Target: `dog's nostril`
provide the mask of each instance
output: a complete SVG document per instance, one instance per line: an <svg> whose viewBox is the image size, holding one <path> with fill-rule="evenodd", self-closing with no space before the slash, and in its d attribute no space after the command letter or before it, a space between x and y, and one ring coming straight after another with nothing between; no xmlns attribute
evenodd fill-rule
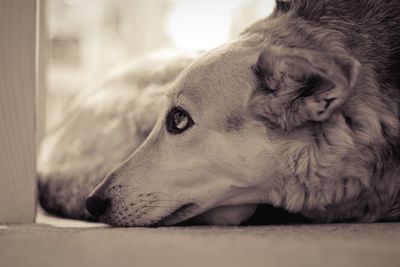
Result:
<svg viewBox="0 0 400 267"><path fill-rule="evenodd" d="M102 215L103 215L106 210L108 201L104 200L97 196L91 196L86 199L86 208L89 212L92 215L97 218L98 218Z"/></svg>

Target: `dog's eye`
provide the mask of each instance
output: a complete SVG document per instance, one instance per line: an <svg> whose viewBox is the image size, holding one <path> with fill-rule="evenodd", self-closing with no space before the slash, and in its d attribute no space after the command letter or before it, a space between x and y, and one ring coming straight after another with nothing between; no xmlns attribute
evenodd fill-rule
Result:
<svg viewBox="0 0 400 267"><path fill-rule="evenodd" d="M170 110L170 111L167 116L166 121L167 132L174 134L178 134L183 132L192 126L194 123L190 116L188 112L180 107L175 107Z"/></svg>

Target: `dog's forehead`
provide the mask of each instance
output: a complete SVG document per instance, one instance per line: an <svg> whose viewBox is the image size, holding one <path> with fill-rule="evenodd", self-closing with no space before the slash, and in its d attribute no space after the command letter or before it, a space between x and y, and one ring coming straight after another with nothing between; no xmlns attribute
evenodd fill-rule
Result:
<svg viewBox="0 0 400 267"><path fill-rule="evenodd" d="M260 38L257 36L253 36L240 39L218 48L204 55L196 61L183 72L178 79L170 94L179 101L189 101L198 106L203 107L217 105L221 106L228 105L237 105L242 103L244 98L248 95L254 84L254 79L251 67L256 63L261 47L253 40Z"/></svg>

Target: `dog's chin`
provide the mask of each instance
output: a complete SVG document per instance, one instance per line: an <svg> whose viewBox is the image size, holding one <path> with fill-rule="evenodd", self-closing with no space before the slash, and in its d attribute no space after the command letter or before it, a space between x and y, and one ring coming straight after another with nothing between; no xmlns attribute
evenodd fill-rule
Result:
<svg viewBox="0 0 400 267"><path fill-rule="evenodd" d="M251 218L254 214L258 206L253 204L246 205L220 206L205 210L201 210L196 204L186 204L177 209L172 213L166 217L161 220L158 224L163 226L180 225L186 226L187 225L209 225L232 226L236 226L241 224L245 222Z"/></svg>
<svg viewBox="0 0 400 267"><path fill-rule="evenodd" d="M199 213L199 206L194 203L190 203L179 206L178 208L173 209L169 212L164 215L158 216L155 219L153 216L139 217L132 217L109 212L99 217L98 220L103 223L107 224L114 227L150 227L171 226L185 223L186 221L195 216Z"/></svg>
<svg viewBox="0 0 400 267"><path fill-rule="evenodd" d="M184 224L193 217L197 215L198 213L199 207L197 204L193 203L189 203L181 206L172 211L173 212L166 216L162 218L157 222L152 224L151 226L170 226Z"/></svg>
<svg viewBox="0 0 400 267"><path fill-rule="evenodd" d="M226 206L215 207L208 209L202 209L197 203L188 203L178 207L169 212L165 215L158 218L140 218L140 221L136 218L129 219L125 217L113 216L101 216L100 221L115 227L151 227L174 226L201 225L223 225L228 226L239 225L249 219L254 214L257 205L248 205Z"/></svg>

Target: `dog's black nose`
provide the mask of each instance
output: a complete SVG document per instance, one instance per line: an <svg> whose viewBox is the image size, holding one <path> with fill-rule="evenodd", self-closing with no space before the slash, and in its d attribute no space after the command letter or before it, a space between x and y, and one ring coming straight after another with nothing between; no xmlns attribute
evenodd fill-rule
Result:
<svg viewBox="0 0 400 267"><path fill-rule="evenodd" d="M94 195L89 197L86 200L86 208L89 212L92 215L97 218L98 218L105 213L107 206L107 201L100 198L100 197Z"/></svg>

